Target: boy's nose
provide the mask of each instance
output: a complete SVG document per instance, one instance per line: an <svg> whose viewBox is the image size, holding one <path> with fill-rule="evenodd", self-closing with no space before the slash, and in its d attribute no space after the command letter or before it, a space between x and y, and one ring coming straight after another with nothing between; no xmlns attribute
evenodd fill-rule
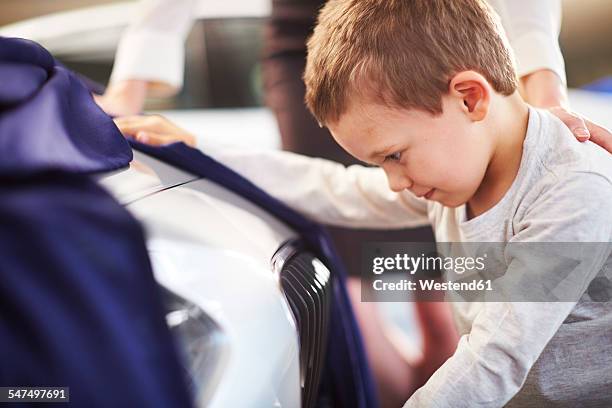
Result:
<svg viewBox="0 0 612 408"><path fill-rule="evenodd" d="M412 187L413 183L410 179L402 174L388 174L387 176L390 189L395 192L399 192L403 191Z"/></svg>

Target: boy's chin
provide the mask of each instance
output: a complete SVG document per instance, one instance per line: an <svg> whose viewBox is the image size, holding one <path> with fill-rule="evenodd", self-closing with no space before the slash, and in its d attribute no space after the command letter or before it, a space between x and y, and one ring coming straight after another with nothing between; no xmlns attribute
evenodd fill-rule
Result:
<svg viewBox="0 0 612 408"><path fill-rule="evenodd" d="M446 207L452 208L456 208L461 206L467 203L468 200L463 199L456 197L451 197L445 196L437 197L433 196L431 200L437 202Z"/></svg>

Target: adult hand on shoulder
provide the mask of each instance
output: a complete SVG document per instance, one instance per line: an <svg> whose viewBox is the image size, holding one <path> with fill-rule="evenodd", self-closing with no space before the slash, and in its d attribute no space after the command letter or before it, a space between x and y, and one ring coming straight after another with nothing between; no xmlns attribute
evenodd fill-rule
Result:
<svg viewBox="0 0 612 408"><path fill-rule="evenodd" d="M113 116L117 116L135 115L141 112L143 108L147 91L148 82L141 80L125 80L108 86L108 87L103 95L94 95L94 99L99 106L109 115Z"/></svg>
<svg viewBox="0 0 612 408"><path fill-rule="evenodd" d="M590 140L612 153L612 132L604 127L596 124L576 113L569 110L566 89L558 75L549 69L544 69L525 76L521 78L521 93L527 102L533 106L547 109L561 120L572 132L577 139L582 142Z"/></svg>
<svg viewBox="0 0 612 408"><path fill-rule="evenodd" d="M562 107L558 106L549 109L549 111L559 118L574 134L579 141L585 141L589 140L604 148L609 152L612 153L612 133L609 129L594 123L578 114L570 111Z"/></svg>
<svg viewBox="0 0 612 408"><path fill-rule="evenodd" d="M115 123L124 136L132 137L139 142L156 146L178 142L182 142L192 147L196 147L196 139L194 135L176 125L161 115L140 115L136 116L127 116L114 119Z"/></svg>

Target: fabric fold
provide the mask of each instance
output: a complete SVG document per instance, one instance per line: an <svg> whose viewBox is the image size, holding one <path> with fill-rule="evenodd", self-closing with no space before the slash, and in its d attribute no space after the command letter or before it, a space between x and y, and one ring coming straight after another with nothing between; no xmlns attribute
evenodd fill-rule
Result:
<svg viewBox="0 0 612 408"><path fill-rule="evenodd" d="M93 180L90 174L127 166L133 152L110 118L97 107L88 91L73 74L56 63L48 52L32 41L0 38L0 362L0 385L16 387L68 387L71 407L188 407L192 403L174 343L165 321L165 313L147 254L142 228L133 217Z"/></svg>
<svg viewBox="0 0 612 408"><path fill-rule="evenodd" d="M48 52L38 44L27 40L11 38L0 38L0 158L0 175L23 176L51 170L68 171L72 173L87 174L109 171L127 166L132 159L131 149L109 116L100 109L80 80L54 60Z"/></svg>

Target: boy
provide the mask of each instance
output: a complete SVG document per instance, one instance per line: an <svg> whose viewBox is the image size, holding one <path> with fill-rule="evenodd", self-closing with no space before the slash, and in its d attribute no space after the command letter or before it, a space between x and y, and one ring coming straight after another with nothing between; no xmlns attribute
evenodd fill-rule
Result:
<svg viewBox="0 0 612 408"><path fill-rule="evenodd" d="M612 242L612 210L597 211L612 202L612 156L592 143L582 145L569 136L563 125L549 114L527 107L518 93L512 58L497 20L484 3L473 0L436 1L424 0L393 0L331 1L323 10L309 44L309 55L305 75L307 104L319 122L328 127L340 145L362 161L383 167L394 195L380 193L398 206L372 202L382 217L416 220L415 213L427 214L439 242ZM612 356L612 303L579 302L453 304L457 326L462 337L454 355L412 396L405 406L486 406L609 405L612 401ZM593 279L611 253L607 250L590 265ZM522 262L521 252L513 259L506 259L509 271ZM389 207L404 209L406 215L385 211ZM368 186L361 186L361 192L371 191Z"/></svg>
<svg viewBox="0 0 612 408"><path fill-rule="evenodd" d="M612 242L612 212L605 209L612 200L612 156L593 143L579 144L555 117L525 105L519 94L513 60L496 17L480 0L331 0L324 7L311 40L305 77L307 89L306 103L320 123L328 127L339 144L355 157L383 169L354 166L347 168L319 159L311 159L281 152L244 153L207 146L203 150L242 173L271 194L318 221L332 225L379 228L409 227L432 223L438 242ZM479 304L453 303L456 325L462 337L454 354L409 400L405 406L535 406L562 405L603 406L612 402L612 303L577 300L569 302L491 302ZM581 276L575 287L584 289L610 258L609 246L588 260L589 275ZM528 261L516 253L501 259L511 271Z"/></svg>

